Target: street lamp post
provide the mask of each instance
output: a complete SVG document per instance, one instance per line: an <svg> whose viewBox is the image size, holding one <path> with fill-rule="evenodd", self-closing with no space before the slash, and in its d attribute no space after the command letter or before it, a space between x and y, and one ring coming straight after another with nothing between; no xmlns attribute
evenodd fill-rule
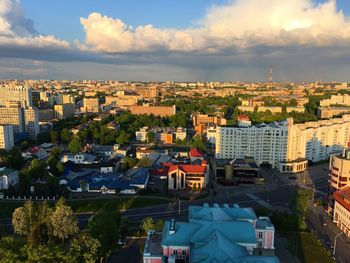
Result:
<svg viewBox="0 0 350 263"><path fill-rule="evenodd" d="M334 239L333 255L334 256L335 256L336 250L336 245L337 239L341 234L342 236L343 232L341 232L337 234Z"/></svg>
<svg viewBox="0 0 350 263"><path fill-rule="evenodd" d="M180 202L180 198L178 195L178 213L180 216L181 210Z"/></svg>

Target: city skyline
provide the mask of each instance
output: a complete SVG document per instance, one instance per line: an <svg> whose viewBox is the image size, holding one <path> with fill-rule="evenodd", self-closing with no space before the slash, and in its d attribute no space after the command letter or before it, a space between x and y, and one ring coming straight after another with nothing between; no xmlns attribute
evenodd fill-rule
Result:
<svg viewBox="0 0 350 263"><path fill-rule="evenodd" d="M0 0L0 79L98 79L200 81L225 80L250 81L268 81L268 65L274 64L274 81L347 81L350 67L347 60L350 54L347 48L350 38L350 9L345 1L295 0L286 2L274 0L267 3L257 0L231 0L180 1L166 3L158 0L148 1L101 1L97 2L69 1L52 1L43 3L37 0Z"/></svg>

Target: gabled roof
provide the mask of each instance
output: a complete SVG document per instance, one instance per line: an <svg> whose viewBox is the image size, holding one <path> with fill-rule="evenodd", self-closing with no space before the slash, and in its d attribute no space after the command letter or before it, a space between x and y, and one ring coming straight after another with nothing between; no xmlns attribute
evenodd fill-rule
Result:
<svg viewBox="0 0 350 263"><path fill-rule="evenodd" d="M253 209L251 208L242 208L237 205L230 206L226 205L228 206L220 207L198 206L189 206L188 211L188 216L190 222L197 220L212 221L221 221L244 220L255 220L257 217Z"/></svg>
<svg viewBox="0 0 350 263"><path fill-rule="evenodd" d="M190 151L190 157L204 157L203 153L196 148L191 148Z"/></svg>
<svg viewBox="0 0 350 263"><path fill-rule="evenodd" d="M187 174L204 174L206 171L206 166L199 165L183 164L179 165L175 165L171 164L169 167L168 165L169 173L178 169L186 173Z"/></svg>

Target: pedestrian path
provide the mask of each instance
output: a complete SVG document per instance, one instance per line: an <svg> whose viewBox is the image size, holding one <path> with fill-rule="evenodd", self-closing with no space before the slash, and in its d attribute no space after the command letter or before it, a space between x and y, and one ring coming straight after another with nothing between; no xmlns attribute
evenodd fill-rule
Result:
<svg viewBox="0 0 350 263"><path fill-rule="evenodd" d="M254 194L250 193L246 194L246 196L247 196L255 201L262 206L269 209L272 209L272 206L267 202L260 198Z"/></svg>

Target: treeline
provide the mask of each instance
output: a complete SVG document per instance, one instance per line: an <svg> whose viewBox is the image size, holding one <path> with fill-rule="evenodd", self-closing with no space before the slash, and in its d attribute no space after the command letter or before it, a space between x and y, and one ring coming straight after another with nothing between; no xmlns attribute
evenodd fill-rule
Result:
<svg viewBox="0 0 350 263"><path fill-rule="evenodd" d="M39 143L47 142L56 143L60 142L68 145L69 150L74 153L79 151L85 143L94 143L104 145L123 144L128 143L135 138L135 132L144 126L153 127L159 126L160 127L188 127L188 117L185 113L181 112L169 117L162 117L150 115L133 115L128 111L126 112L122 112L120 115L116 116L109 115L105 117L100 121L93 121L87 118L84 119L85 123L81 118L75 122L69 121L66 127L61 125L51 131L39 134L38 139ZM76 125L86 123L86 127L77 133L77 136L74 136L70 129L74 127L71 123L78 124ZM108 124L112 122L120 127L116 129L110 128L109 129Z"/></svg>
<svg viewBox="0 0 350 263"><path fill-rule="evenodd" d="M90 218L87 229L80 231L78 226L78 222L70 206L65 203L64 199L60 199L53 208L46 203L34 203L29 201L14 211L12 218L12 224L14 231L13 235L2 234L0 241L0 262L4 263L11 262L74 262L78 263L83 262L95 262L99 259L102 262L110 257L114 251L118 248L118 239L126 237L128 230L128 222L116 212L101 210Z"/></svg>

